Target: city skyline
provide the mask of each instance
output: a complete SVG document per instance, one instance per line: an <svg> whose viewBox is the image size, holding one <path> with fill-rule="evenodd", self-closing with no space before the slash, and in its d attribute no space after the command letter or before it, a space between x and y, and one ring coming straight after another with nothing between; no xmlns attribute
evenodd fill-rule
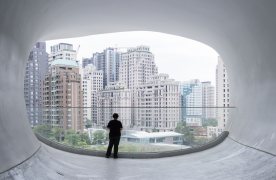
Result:
<svg viewBox="0 0 276 180"><path fill-rule="evenodd" d="M126 48L139 46L140 45L145 45L150 47L154 55L156 63L160 73L165 73L170 75L170 77L178 81L188 81L191 79L198 79L201 81L211 81L212 85L215 85L215 72L218 56L217 52L210 47L202 43L186 38L173 35L156 32L135 31L133 32L125 32L104 34L81 37L46 41L47 51L50 54L50 47L60 42L69 43L74 45L74 49L78 49L80 45L77 58L81 63L82 58L88 58L92 57L93 53L100 52L109 47L117 47L121 51L125 52Z"/></svg>
<svg viewBox="0 0 276 180"><path fill-rule="evenodd" d="M177 109L162 109L158 108L144 109L145 108L156 106L161 107L180 107L180 105L187 107L192 107L215 106L215 88L210 81L202 81L192 78L185 82L176 81L167 74L159 71L155 61L155 56L150 47L151 46L141 45L134 47L126 47L127 51L121 51L116 48L107 47L101 51L94 53L91 57L80 60L76 58L79 49L74 49L73 44L61 42L52 46L47 60L49 64L47 74L43 82L42 95L41 99L43 104L47 108L43 110L43 122L53 127L57 127L65 129L72 129L79 132L83 131L85 127L91 126L103 129L114 112L121 114L121 120L125 128L149 132L156 132L174 131L181 122L185 122L185 126L193 129L193 135L212 137L221 133L225 126L221 127L228 119L225 114L222 118L218 110L216 118L214 109L193 109L187 108ZM225 67L220 57L218 57L215 74L217 82L216 87L217 91L216 102L222 102L226 103L225 92L230 92L224 88L229 88L229 84L225 84L228 80ZM56 109L56 107L82 107L80 106L94 107L91 109ZM28 80L32 81L33 75L26 73L26 89ZM138 109L131 108L125 109L119 107L143 107ZM211 123L212 128L207 128L206 123ZM37 94L41 91L37 90L30 94ZM35 49L30 53L37 55ZM40 54L46 53L46 47ZM33 106L37 106L32 104L29 110L31 111ZM96 107L110 107L108 108L94 108ZM38 72L38 67L33 71ZM33 122L31 114L30 121ZM26 72L30 69L27 67Z"/></svg>

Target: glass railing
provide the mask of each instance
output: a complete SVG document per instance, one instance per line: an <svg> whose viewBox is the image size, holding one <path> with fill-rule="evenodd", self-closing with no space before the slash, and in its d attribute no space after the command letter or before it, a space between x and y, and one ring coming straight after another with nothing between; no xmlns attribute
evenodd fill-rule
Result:
<svg viewBox="0 0 276 180"><path fill-rule="evenodd" d="M112 118L112 113L118 113L123 126L119 148L119 152L124 152L128 153L137 152L142 153L171 151L199 147L213 141L224 131L224 127L229 120L229 114L236 108L232 107L142 107L96 107L92 108L74 107L45 107L39 109L38 113L43 113L37 116L29 116L30 119L34 120L39 123L33 129L35 134L55 143L74 148L80 148L88 150L101 151L106 151L109 141L108 135L109 131L106 127L108 123Z"/></svg>

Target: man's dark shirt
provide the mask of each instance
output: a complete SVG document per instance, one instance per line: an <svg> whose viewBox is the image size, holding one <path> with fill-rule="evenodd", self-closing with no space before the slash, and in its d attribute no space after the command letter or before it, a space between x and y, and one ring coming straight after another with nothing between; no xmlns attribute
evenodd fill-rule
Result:
<svg viewBox="0 0 276 180"><path fill-rule="evenodd" d="M110 130L109 135L109 137L116 137L121 136L121 128L123 128L121 122L117 120L112 120L108 122L107 128L111 129Z"/></svg>

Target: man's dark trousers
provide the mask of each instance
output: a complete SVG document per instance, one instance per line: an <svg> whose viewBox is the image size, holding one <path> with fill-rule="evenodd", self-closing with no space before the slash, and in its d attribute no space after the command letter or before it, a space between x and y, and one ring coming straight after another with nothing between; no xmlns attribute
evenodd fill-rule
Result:
<svg viewBox="0 0 276 180"><path fill-rule="evenodd" d="M120 136L116 136L118 137L109 137L109 144L106 154L106 156L110 156L111 154L112 148L114 144L114 157L117 157L118 155L118 148L120 140Z"/></svg>

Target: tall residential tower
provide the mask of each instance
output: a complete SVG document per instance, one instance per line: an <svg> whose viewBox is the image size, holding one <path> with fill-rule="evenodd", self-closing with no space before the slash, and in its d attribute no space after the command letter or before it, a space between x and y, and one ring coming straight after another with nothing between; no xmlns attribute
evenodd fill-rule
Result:
<svg viewBox="0 0 276 180"><path fill-rule="evenodd" d="M132 102L132 94L130 90L125 88L125 86L119 83L114 83L109 85L103 90L98 92L97 95L97 106L98 104L97 113L98 111L97 120L97 125L102 127L106 127L107 124L112 118L113 113L118 113L119 115L119 119L122 123L124 128L126 129L130 127L131 126L132 112L131 104Z"/></svg>
<svg viewBox="0 0 276 180"><path fill-rule="evenodd" d="M75 61L65 59L59 59L52 62L48 73L44 81L43 86L43 102L44 110L43 115L44 123L49 125L52 127L56 127L66 129L72 129L76 131L83 131L83 109L78 107L83 107L83 97L81 85L81 75L79 74L79 70L78 63Z"/></svg>
<svg viewBox="0 0 276 180"><path fill-rule="evenodd" d="M103 74L102 70L97 70L95 66L92 64L87 64L83 70L82 80L83 96L83 107L84 105L83 111L84 115L83 113L84 122L88 121L86 120L91 120L94 125L97 121L97 92L103 90Z"/></svg>
<svg viewBox="0 0 276 180"><path fill-rule="evenodd" d="M187 126L202 126L202 100L203 100L202 95L202 86L201 82L197 79L195 79L190 81L184 82L181 85L181 104L183 108L182 109L182 120L186 121Z"/></svg>
<svg viewBox="0 0 276 180"><path fill-rule="evenodd" d="M134 117L132 122L134 126L142 130L150 132L155 131L171 131L175 129L180 119L180 111L182 111L178 108L180 105L180 94L179 83L169 78L168 74L157 74L159 75L154 75L147 81L149 82L139 85L134 91L134 96L133 98L134 106L140 108L134 108L133 111ZM171 108L175 106L177 108Z"/></svg>
<svg viewBox="0 0 276 180"><path fill-rule="evenodd" d="M210 81L206 81L208 82L204 82L200 83L202 84L202 118L205 119L212 119L216 118L216 115L214 107L215 107L215 88L211 83Z"/></svg>
<svg viewBox="0 0 276 180"><path fill-rule="evenodd" d="M103 86L105 87L118 81L119 79L119 72L120 54L116 48L108 48L103 51L104 52L98 53L98 52L93 54L93 64L96 66L97 70L102 70L103 72Z"/></svg>
<svg viewBox="0 0 276 180"><path fill-rule="evenodd" d="M121 54L121 59L119 71L120 72L119 77L120 82L125 84L127 88L132 89L134 89L140 85L141 85L147 82L153 75L157 74L157 69L156 65L154 61L154 55L150 52L150 48L147 46L139 46L137 47L128 49L127 52Z"/></svg>
<svg viewBox="0 0 276 180"><path fill-rule="evenodd" d="M216 114L218 122L218 127L224 129L227 123L229 114L229 110L230 109L226 108L230 106L230 86L227 73L226 68L221 58L222 57L218 57L218 63L216 69L216 105L219 107L227 107L225 108L218 108Z"/></svg>
<svg viewBox="0 0 276 180"><path fill-rule="evenodd" d="M46 73L47 73L48 65L48 55L46 52L46 43L44 42L37 42L34 46L30 53L27 63L26 68L26 72L24 80L24 95L26 106L28 116L31 127L33 127L42 122L42 82Z"/></svg>

